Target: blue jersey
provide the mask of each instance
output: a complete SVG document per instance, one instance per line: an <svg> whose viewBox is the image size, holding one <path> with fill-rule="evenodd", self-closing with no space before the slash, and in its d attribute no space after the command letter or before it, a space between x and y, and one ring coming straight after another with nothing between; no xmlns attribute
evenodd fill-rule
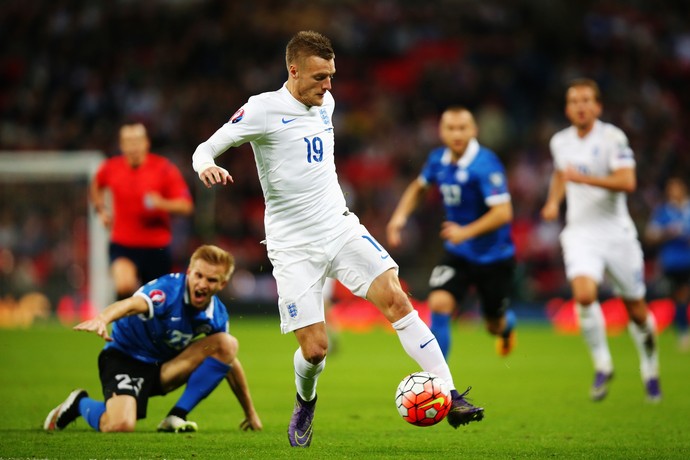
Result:
<svg viewBox="0 0 690 460"><path fill-rule="evenodd" d="M185 273L168 274L148 283L137 291L134 295L145 299L149 307L149 314L128 316L114 321L111 336L114 340L106 344L105 348L115 348L132 357L148 363L163 363L173 358L189 345L193 338L201 334L208 335L219 332L228 332L228 314L225 306L215 295L206 309L199 310L189 305Z"/></svg>
<svg viewBox="0 0 690 460"><path fill-rule="evenodd" d="M478 144L477 140L472 140L458 162L452 162L450 150L442 146L431 151L419 178L425 185L434 184L438 187L443 199L447 220L466 225L476 220L486 213L491 206L510 201L504 167L494 152ZM505 260L514 256L515 249L510 233L510 224L506 224L495 230L458 244L445 241L444 246L447 251L473 263L486 264Z"/></svg>
<svg viewBox="0 0 690 460"><path fill-rule="evenodd" d="M680 208L669 203L665 203L656 208L653 213L649 226L652 228L661 231L671 229L675 229L679 231L678 236L665 241L661 246L659 255L659 259L663 270L667 272L684 271L690 269L690 203L686 203Z"/></svg>

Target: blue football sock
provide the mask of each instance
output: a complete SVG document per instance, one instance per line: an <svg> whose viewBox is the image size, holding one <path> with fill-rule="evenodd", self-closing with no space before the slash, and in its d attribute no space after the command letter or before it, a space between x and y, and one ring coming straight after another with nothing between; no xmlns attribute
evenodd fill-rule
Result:
<svg viewBox="0 0 690 460"><path fill-rule="evenodd" d="M430 328L432 333L434 334L444 357L447 357L450 349L451 341L451 333L450 324L451 314L446 314L431 312L431 324Z"/></svg>
<svg viewBox="0 0 690 460"><path fill-rule="evenodd" d="M99 427L101 416L105 413L106 407L105 403L101 401L97 401L88 397L84 397L79 402L79 412L91 427L98 431L100 431Z"/></svg>
<svg viewBox="0 0 690 460"><path fill-rule="evenodd" d="M513 310L509 309L505 312L506 325L504 330L501 335L503 338L508 337L516 325L517 319L515 314Z"/></svg>
<svg viewBox="0 0 690 460"><path fill-rule="evenodd" d="M224 378L230 369L232 367L212 357L207 357L196 370L192 371L183 393L175 406L189 412L202 400L210 394Z"/></svg>

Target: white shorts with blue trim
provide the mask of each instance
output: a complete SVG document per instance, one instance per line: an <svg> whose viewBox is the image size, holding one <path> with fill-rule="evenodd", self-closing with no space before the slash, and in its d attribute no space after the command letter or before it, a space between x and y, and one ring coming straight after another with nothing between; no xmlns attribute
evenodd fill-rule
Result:
<svg viewBox="0 0 690 460"><path fill-rule="evenodd" d="M363 225L357 224L332 239L326 239L293 248L268 249L268 255L273 267L273 274L277 284L280 317L282 333L286 333L317 323L325 321L323 287L327 277L337 279L355 295L365 298L372 283L379 275L392 268L397 270L398 266L388 253L371 235Z"/></svg>

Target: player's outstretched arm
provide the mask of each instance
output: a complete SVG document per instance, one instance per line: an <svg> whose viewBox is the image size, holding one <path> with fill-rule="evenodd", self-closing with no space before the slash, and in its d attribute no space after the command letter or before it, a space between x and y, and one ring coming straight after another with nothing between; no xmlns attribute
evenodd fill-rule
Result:
<svg viewBox="0 0 690 460"><path fill-rule="evenodd" d="M258 431L263 429L262 423L254 407L243 368L238 358L235 358L231 364L231 369L226 378L228 383L243 409L245 414L245 419L241 422L240 427L243 431L251 430Z"/></svg>
<svg viewBox="0 0 690 460"><path fill-rule="evenodd" d="M447 221L443 222L440 234L441 238L455 244L459 244L469 239L494 231L502 226L511 222L513 218L513 212L512 203L509 201L504 203L500 203L490 207L488 211L479 218L472 222L466 225L460 225L454 222Z"/></svg>
<svg viewBox="0 0 690 460"><path fill-rule="evenodd" d="M561 172L557 170L555 170L552 175L549 188L547 199L545 204L541 211L541 215L544 220L549 221L554 220L558 218L561 203L565 196L565 181Z"/></svg>
<svg viewBox="0 0 690 460"><path fill-rule="evenodd" d="M408 185L401 198L387 225L386 231L388 243L394 248L400 246L402 240L401 233L407 222L408 218L416 209L425 193L427 188L419 179L416 179Z"/></svg>
<svg viewBox="0 0 690 460"><path fill-rule="evenodd" d="M149 309L147 302L141 296L135 296L118 301L110 305L94 318L77 324L73 329L79 331L93 332L107 341L113 341L109 335L107 325L112 322L123 317L138 314L147 313Z"/></svg>
<svg viewBox="0 0 690 460"><path fill-rule="evenodd" d="M563 171L563 180L600 187L616 192L620 192L631 193L635 191L636 187L636 177L634 168L621 168L614 171L609 176L592 176L581 173L574 168L570 167Z"/></svg>

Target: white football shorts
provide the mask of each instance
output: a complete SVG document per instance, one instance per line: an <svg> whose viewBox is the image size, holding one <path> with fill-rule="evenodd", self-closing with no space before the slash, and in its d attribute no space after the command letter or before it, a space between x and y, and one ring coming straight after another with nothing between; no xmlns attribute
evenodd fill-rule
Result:
<svg viewBox="0 0 690 460"><path fill-rule="evenodd" d="M363 225L358 224L332 239L325 239L299 247L268 250L268 255L273 267L273 275L276 280L282 333L287 333L312 324L325 321L323 287L327 277L337 279L355 295L365 298L371 284L379 275L392 268L397 270L398 266L388 253L371 235Z"/></svg>
<svg viewBox="0 0 690 460"><path fill-rule="evenodd" d="M578 276L587 276L601 285L605 272L611 282L615 293L625 299L634 300L644 298L646 291L644 279L644 261L641 246L636 236L628 235L624 237L604 238L594 238L566 231L561 232L560 240L563 251L566 276L571 281Z"/></svg>

